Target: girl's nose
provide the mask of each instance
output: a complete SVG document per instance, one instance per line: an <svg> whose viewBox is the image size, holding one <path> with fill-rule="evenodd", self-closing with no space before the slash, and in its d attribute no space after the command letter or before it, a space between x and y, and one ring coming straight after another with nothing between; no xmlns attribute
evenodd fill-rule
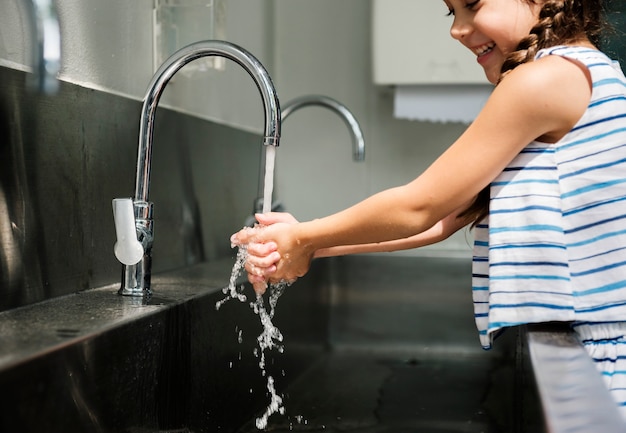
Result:
<svg viewBox="0 0 626 433"><path fill-rule="evenodd" d="M469 22L465 20L458 16L455 16L454 21L451 27L450 32L451 36L455 39L460 41L471 32L471 26Z"/></svg>

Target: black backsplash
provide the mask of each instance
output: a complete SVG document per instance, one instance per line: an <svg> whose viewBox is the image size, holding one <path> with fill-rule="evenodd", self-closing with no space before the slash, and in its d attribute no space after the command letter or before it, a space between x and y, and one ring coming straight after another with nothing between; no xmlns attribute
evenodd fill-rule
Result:
<svg viewBox="0 0 626 433"><path fill-rule="evenodd" d="M626 2L623 0L609 0L604 2L607 13L606 17L611 28L602 44L602 49L614 59L620 62L622 69L626 71Z"/></svg>
<svg viewBox="0 0 626 433"><path fill-rule="evenodd" d="M121 267L113 255L115 236L111 205L112 198L133 196L141 102L63 82L57 95L47 96L28 93L24 87L26 73L7 68L0 69L0 311L91 288L116 283L120 280ZM153 251L153 270L157 272L230 255L229 234L241 227L252 209L257 193L262 142L259 136L160 107L156 118L150 199L155 203L155 241Z"/></svg>

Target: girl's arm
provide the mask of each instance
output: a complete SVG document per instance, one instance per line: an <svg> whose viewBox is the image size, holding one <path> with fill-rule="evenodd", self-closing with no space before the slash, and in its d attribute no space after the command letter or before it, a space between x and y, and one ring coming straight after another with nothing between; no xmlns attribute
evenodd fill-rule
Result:
<svg viewBox="0 0 626 433"><path fill-rule="evenodd" d="M317 250L312 257L316 258L329 257L353 254L384 252L390 252L417 248L436 243L446 239L459 230L472 222L458 217L458 214L464 210L464 206L442 219L429 229L421 233L406 238L375 243L330 247Z"/></svg>
<svg viewBox="0 0 626 433"><path fill-rule="evenodd" d="M316 251L341 246L378 243L408 238L424 232L467 203L489 184L526 145L535 140L556 141L568 132L582 116L588 104L591 92L586 69L557 56L547 56L536 61L522 65L509 73L495 89L481 112L460 138L421 175L408 184L381 192L343 211L324 218L297 224L276 224L238 237L240 243L274 241L280 258L275 267L260 273L271 282L294 279L305 274Z"/></svg>
<svg viewBox="0 0 626 433"><path fill-rule="evenodd" d="M406 238L377 243L362 244L358 245L336 246L315 251L313 258L329 257L353 254L380 252L390 252L416 248L436 243L445 239L471 222L458 216L467 206L463 206L456 211L441 220L429 229L419 234ZM270 254L275 251L277 246L273 243L259 244L253 242L248 245L249 251L252 255L251 262L258 267L266 267L272 264L271 258L265 258ZM264 226L280 223L297 224L298 222L291 214L287 213L268 212L268 213L256 215L257 221Z"/></svg>
<svg viewBox="0 0 626 433"><path fill-rule="evenodd" d="M407 238L377 243L333 247L317 250L312 258L330 257L353 254L379 252L388 252L416 248L436 243L447 238L457 231L471 222L467 219L458 216L467 206L463 206L446 217L424 232ZM273 242L262 243L250 242L248 246L248 259L245 265L248 274L248 278L257 292L263 293L266 289L265 274L271 266L275 271L275 262L279 260L280 256L277 252L277 245ZM290 213L269 212L256 215L257 221L264 226L268 226L278 223L297 224L298 222ZM232 237L236 244L237 234ZM240 234L250 229L245 228Z"/></svg>

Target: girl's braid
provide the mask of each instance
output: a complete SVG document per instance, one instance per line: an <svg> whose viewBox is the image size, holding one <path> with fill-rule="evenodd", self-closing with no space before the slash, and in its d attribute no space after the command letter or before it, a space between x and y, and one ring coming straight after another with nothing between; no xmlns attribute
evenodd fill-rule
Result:
<svg viewBox="0 0 626 433"><path fill-rule="evenodd" d="M593 43L597 45L601 26L600 21L600 1L570 0L547 0L541 8L537 24L532 28L529 35L520 41L515 51L510 54L503 64L499 81L503 79L509 72L519 65L533 60L536 54L540 49L556 45L572 43L579 39L584 35Z"/></svg>

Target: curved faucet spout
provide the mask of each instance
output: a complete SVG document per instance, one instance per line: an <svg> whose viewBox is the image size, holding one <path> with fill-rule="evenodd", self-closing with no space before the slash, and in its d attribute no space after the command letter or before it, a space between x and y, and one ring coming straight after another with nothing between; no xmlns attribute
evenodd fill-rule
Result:
<svg viewBox="0 0 626 433"><path fill-rule="evenodd" d="M316 105L328 108L336 113L341 117L348 127L352 136L353 148L353 159L356 161L363 161L365 157L365 145L362 130L357 120L351 111L344 105L330 97L318 95L309 95L296 98L286 103L283 108L281 120L282 122L292 113L298 109L305 106Z"/></svg>
<svg viewBox="0 0 626 433"><path fill-rule="evenodd" d="M237 63L245 69L255 82L261 94L265 112L264 145L278 146L280 135L280 106L276 91L269 74L262 64L251 53L236 45L225 41L213 40L196 42L179 50L167 59L156 72L148 86L148 90L145 96L141 113L136 185L135 192L135 201L148 202L154 121L157 107L160 97L170 79L174 76L176 72L191 61L208 56L217 56L229 59Z"/></svg>
<svg viewBox="0 0 626 433"><path fill-rule="evenodd" d="M149 192L154 124L158 102L166 86L175 73L188 63L199 58L210 56L220 56L234 61L244 68L255 82L261 94L265 113L264 145L279 146L281 116L279 102L274 85L267 71L257 59L244 49L229 42L213 40L194 43L179 50L167 59L158 69L149 84L142 108L140 122L140 129L135 192L133 204L134 215L128 215L127 203L117 207L126 209L125 219L134 221L137 239L118 239L118 255L124 262L122 285L118 293L130 296L148 296L152 293L150 288L151 266L151 251L154 237L153 226L153 205L149 200ZM128 237L127 222L118 225L123 236ZM116 219L124 217L121 212L113 212ZM137 249L143 249L143 254L135 253Z"/></svg>

